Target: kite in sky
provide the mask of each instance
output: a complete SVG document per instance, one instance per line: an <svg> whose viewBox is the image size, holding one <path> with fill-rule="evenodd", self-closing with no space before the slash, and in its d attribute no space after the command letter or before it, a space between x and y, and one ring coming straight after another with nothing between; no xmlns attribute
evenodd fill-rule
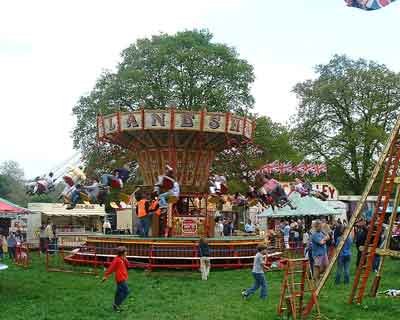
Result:
<svg viewBox="0 0 400 320"><path fill-rule="evenodd" d="M379 9L388 5L397 0L345 0L348 6L357 8L365 10L375 10Z"/></svg>

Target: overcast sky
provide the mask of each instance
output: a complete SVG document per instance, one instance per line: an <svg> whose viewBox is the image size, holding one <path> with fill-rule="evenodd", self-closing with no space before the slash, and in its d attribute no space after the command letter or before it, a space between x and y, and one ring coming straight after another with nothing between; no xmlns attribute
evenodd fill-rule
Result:
<svg viewBox="0 0 400 320"><path fill-rule="evenodd" d="M346 7L343 0L294 0L288 1L258 0L218 0L100 1L63 1L22 1L0 1L0 161L17 160L30 177L47 172L73 154L71 134L74 123L72 108L80 96L89 92L103 69L113 69L119 60L120 52L138 38L146 37L159 32L173 33L180 30L207 28L215 35L215 41L223 42L236 47L242 58L247 59L255 68L256 76L253 91L256 101L256 111L284 123L296 109L296 98L291 92L293 85L313 76L313 68L316 64L325 63L336 53L376 60L387 65L395 71L400 71L399 43L400 17L400 2L396 2L381 10L369 12Z"/></svg>

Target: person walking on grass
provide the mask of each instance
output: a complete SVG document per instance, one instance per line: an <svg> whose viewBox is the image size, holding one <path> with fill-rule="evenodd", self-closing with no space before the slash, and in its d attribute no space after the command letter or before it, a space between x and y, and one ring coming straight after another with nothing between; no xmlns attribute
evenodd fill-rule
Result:
<svg viewBox="0 0 400 320"><path fill-rule="evenodd" d="M210 269L210 251L209 246L205 238L201 236L199 243L199 247L200 265L200 269L202 277L202 280L207 280L209 275Z"/></svg>
<svg viewBox="0 0 400 320"><path fill-rule="evenodd" d="M264 300L267 298L267 283L265 278L264 271L266 271L266 265L265 267L267 252L267 247L264 243L257 246L257 253L254 259L252 274L254 279L254 283L252 287L242 291L242 297L246 299L253 294L260 288L261 288L260 294L260 298Z"/></svg>
<svg viewBox="0 0 400 320"><path fill-rule="evenodd" d="M111 273L115 273L116 289L115 297L114 302L112 306L115 312L121 312L120 306L129 294L129 289L127 284L128 276L128 270L127 272L128 265L128 261L126 258L126 247L117 247L117 255L112 262L104 274L102 281L105 282L111 274Z"/></svg>

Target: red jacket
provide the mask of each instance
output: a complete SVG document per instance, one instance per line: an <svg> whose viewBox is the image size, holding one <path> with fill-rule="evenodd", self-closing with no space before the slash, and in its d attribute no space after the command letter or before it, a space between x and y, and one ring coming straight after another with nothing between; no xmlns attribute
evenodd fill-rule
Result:
<svg viewBox="0 0 400 320"><path fill-rule="evenodd" d="M118 256L116 257L115 257L111 264L106 271L104 275L107 279L111 273L115 272L115 279L117 283L125 282L128 278L128 272L127 270L128 266L128 262L126 258L123 258L119 256Z"/></svg>

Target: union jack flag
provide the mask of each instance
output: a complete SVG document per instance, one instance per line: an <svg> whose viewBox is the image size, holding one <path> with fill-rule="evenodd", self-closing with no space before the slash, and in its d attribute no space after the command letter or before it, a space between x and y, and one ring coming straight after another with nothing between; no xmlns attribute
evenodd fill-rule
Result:
<svg viewBox="0 0 400 320"><path fill-rule="evenodd" d="M289 162L284 165L284 170L285 174L292 175L293 173L293 167L291 163L292 162Z"/></svg>
<svg viewBox="0 0 400 320"><path fill-rule="evenodd" d="M314 165L312 164L307 164L307 163L303 165L304 175L311 174L313 173L314 169Z"/></svg>
<svg viewBox="0 0 400 320"><path fill-rule="evenodd" d="M299 164L294 167L293 168L294 173L300 174L300 175L304 176L305 172L304 169L304 165L305 164L301 163Z"/></svg>
<svg viewBox="0 0 400 320"><path fill-rule="evenodd" d="M327 168L326 164L317 164L315 165L314 174L316 176L323 174L321 173L325 173L327 172Z"/></svg>
<svg viewBox="0 0 400 320"><path fill-rule="evenodd" d="M369 11L372 10L376 10L386 6L395 1L396 0L345 0L347 6L352 7L353 7Z"/></svg>
<svg viewBox="0 0 400 320"><path fill-rule="evenodd" d="M278 163L275 169L275 172L281 174L285 174L286 166L285 168L285 163L283 162L278 162Z"/></svg>
<svg viewBox="0 0 400 320"><path fill-rule="evenodd" d="M262 172L267 174L271 174L276 171L276 170L278 163L277 161L272 162L274 163L269 163L263 166L260 170Z"/></svg>

